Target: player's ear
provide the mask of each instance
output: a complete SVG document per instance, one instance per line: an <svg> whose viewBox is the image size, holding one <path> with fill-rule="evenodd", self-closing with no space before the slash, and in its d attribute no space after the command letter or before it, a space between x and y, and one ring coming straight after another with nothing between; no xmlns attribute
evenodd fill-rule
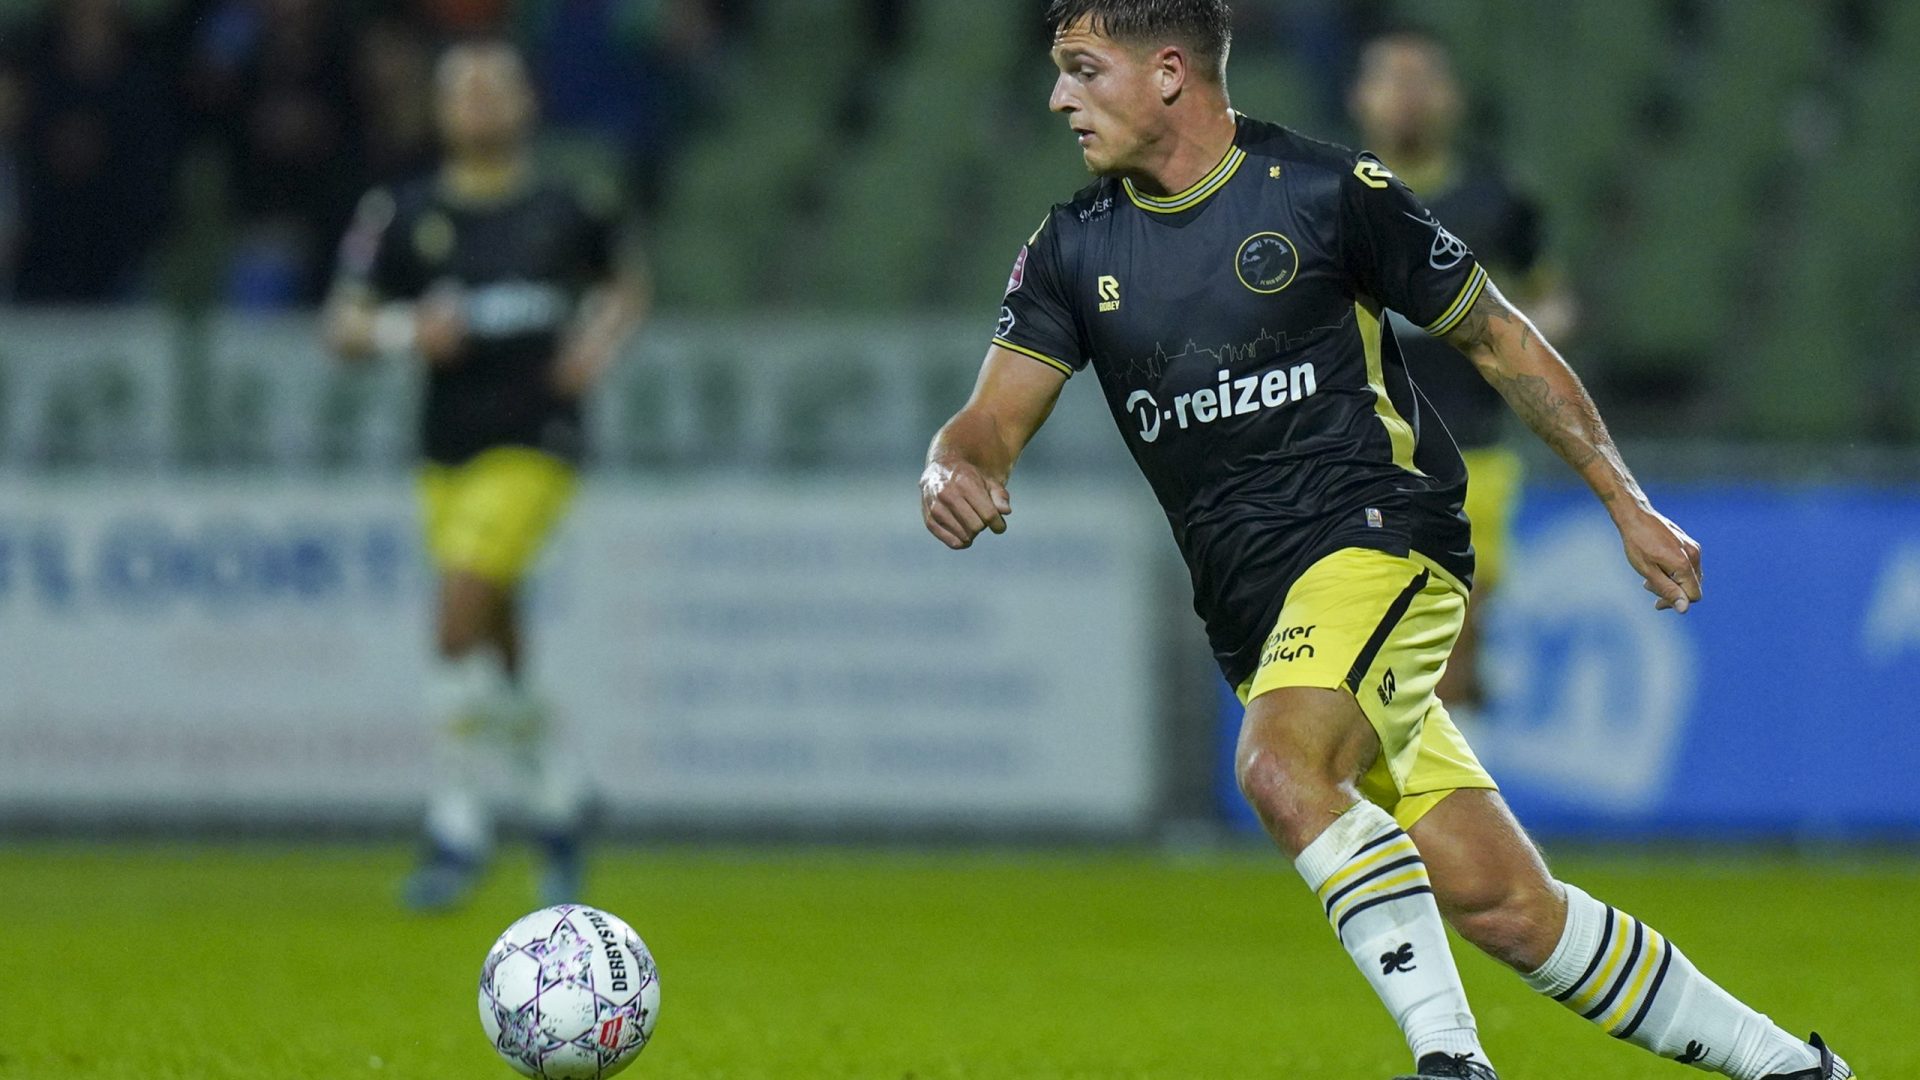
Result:
<svg viewBox="0 0 1920 1080"><path fill-rule="evenodd" d="M1163 104L1170 104L1180 96L1191 73L1186 53L1177 46L1167 46L1158 50L1153 57L1155 77Z"/></svg>

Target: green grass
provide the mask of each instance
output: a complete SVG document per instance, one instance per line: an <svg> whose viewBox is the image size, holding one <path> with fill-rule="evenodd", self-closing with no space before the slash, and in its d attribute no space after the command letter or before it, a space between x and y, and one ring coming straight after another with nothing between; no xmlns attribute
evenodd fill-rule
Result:
<svg viewBox="0 0 1920 1080"><path fill-rule="evenodd" d="M655 951L663 974L663 1011L654 1043L626 1075L638 1078L966 1080L1238 1080L1263 1076L1382 1080L1407 1064L1397 1035L1282 859L1241 853L1190 859L1088 854L940 855L674 851L621 853L601 864L591 899L633 922ZM0 854L0 1078L170 1080L512 1077L481 1036L474 996L479 962L495 934L531 905L525 864L507 862L472 909L447 918L408 918L388 902L405 854L396 848L27 847ZM1920 1008L1912 915L1920 875L1911 859L1813 865L1751 860L1709 863L1670 858L1565 858L1561 872L1662 929L1727 986L1798 1032L1817 1025L1872 1080L1920 1075L1913 1020ZM1516 978L1462 949L1462 964L1490 1050L1509 1080L1692 1076L1608 1038L1525 990Z"/></svg>

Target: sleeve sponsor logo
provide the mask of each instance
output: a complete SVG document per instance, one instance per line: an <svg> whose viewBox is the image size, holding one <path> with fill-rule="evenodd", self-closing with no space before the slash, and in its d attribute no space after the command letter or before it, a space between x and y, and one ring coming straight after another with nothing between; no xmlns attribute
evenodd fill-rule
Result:
<svg viewBox="0 0 1920 1080"><path fill-rule="evenodd" d="M1005 339L1014 330L1017 324L1017 319L1010 306L1003 305L1000 310L995 336Z"/></svg>
<svg viewBox="0 0 1920 1080"><path fill-rule="evenodd" d="M1460 265L1471 255L1467 245L1442 226L1430 209L1424 216L1404 212L1406 217L1431 228L1435 234L1429 257L1429 264L1435 271L1449 271Z"/></svg>

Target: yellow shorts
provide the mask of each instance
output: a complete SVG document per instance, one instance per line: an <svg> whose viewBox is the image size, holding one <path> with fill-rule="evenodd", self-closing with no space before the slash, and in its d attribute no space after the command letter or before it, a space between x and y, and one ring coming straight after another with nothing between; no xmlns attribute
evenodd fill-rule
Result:
<svg viewBox="0 0 1920 1080"><path fill-rule="evenodd" d="M1403 828L1410 827L1451 791L1464 788L1498 789L1434 693L1464 619L1467 591L1455 577L1418 553L1408 557L1349 547L1317 561L1290 587L1275 629L1263 647L1257 672L1237 689L1243 703L1281 687L1343 688L1352 693L1381 741L1381 755L1358 784L1364 797L1392 812Z"/></svg>
<svg viewBox="0 0 1920 1080"><path fill-rule="evenodd" d="M1464 508L1471 524L1471 538L1476 554L1475 583L1481 587L1490 587L1500 579L1504 571L1514 518L1520 501L1525 473L1524 462L1518 454L1507 448L1494 446L1461 452L1469 476Z"/></svg>
<svg viewBox="0 0 1920 1080"><path fill-rule="evenodd" d="M527 447L500 447L486 451L460 466L426 465L419 476L427 543L433 562L441 572L468 572L502 586L516 583L530 567L571 498L575 484L575 469L563 460Z"/></svg>

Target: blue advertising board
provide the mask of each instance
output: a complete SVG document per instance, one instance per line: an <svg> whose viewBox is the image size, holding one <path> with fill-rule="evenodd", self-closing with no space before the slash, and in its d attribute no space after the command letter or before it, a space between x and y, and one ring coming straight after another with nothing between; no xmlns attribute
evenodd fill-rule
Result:
<svg viewBox="0 0 1920 1080"><path fill-rule="evenodd" d="M1582 490L1534 490L1521 511L1509 577L1488 607L1482 652L1492 702L1461 724L1523 821L1540 833L1595 837L1734 836L1781 838L1920 836L1920 490L1756 486L1655 490L1655 503L1703 545L1705 600L1685 615L1657 611L1622 556L1619 539L1600 506ZM1218 785L1220 810L1231 823L1258 828L1233 784L1231 754L1241 708L1223 688Z"/></svg>

